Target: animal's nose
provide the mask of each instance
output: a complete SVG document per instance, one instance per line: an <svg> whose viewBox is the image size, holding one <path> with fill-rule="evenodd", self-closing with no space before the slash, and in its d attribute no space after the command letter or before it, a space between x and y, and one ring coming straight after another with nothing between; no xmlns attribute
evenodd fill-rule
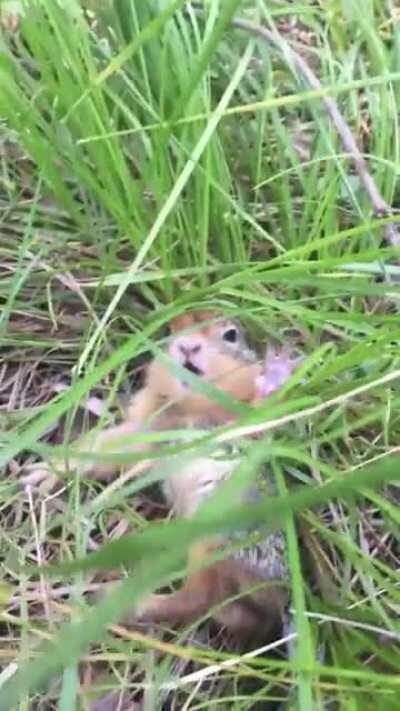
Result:
<svg viewBox="0 0 400 711"><path fill-rule="evenodd" d="M177 345L179 350L186 358L193 355L197 354L201 351L202 345L197 341L186 341L180 340Z"/></svg>

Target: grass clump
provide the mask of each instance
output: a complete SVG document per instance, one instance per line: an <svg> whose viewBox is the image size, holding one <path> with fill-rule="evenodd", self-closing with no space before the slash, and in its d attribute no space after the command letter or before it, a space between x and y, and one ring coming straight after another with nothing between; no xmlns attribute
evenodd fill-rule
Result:
<svg viewBox="0 0 400 711"><path fill-rule="evenodd" d="M0 708L87 709L94 700L114 693L131 708L201 708L210 703L226 708L254 708L255 696L243 694L239 681L252 676L259 681L258 699L288 698L289 708L398 708L399 628L399 525L396 456L399 441L398 272L396 245L384 240L384 220L377 217L316 91L310 91L287 57L288 45L302 55L339 103L386 203L397 209L399 152L397 104L400 80L398 11L391 2L314 2L209 0L201 11L182 0L103 0L96 2L33 0L10 9L21 11L21 22L7 22L11 3L4 3L0 56L1 173L0 182L1 315L1 461L4 473L0 489L2 547ZM58 456L80 431L118 418L115 405L136 387L138 369L171 316L195 306L218 307L241 319L258 346L273 339L300 344L306 356L305 382L294 384L278 407L260 415L255 425L267 422L268 462L275 473L281 500L263 511L273 525L286 527L297 645L293 659L266 654L234 660L208 629L202 636L192 630L164 639L118 626L121 611L176 572L182 562L182 542L215 524L212 519L162 526L169 549L153 553L159 531L147 522L167 515L141 482L106 487L72 477L54 492L41 495L15 485L22 466L43 456ZM278 50L230 25L239 16L263 24L282 38ZM49 578L36 565L84 561ZM117 554L125 566L122 586L113 586L123 573L111 570ZM86 555L100 550L101 572L89 565ZM298 536L301 529L310 567L305 566ZM237 523L231 511L222 508L219 520ZM140 549L138 532L154 546Z"/></svg>

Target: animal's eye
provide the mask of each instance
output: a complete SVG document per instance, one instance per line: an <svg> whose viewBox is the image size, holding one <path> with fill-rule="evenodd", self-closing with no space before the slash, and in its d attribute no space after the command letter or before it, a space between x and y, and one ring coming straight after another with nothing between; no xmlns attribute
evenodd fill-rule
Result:
<svg viewBox="0 0 400 711"><path fill-rule="evenodd" d="M238 332L236 328L232 327L223 332L222 339L230 343L235 343L238 339Z"/></svg>

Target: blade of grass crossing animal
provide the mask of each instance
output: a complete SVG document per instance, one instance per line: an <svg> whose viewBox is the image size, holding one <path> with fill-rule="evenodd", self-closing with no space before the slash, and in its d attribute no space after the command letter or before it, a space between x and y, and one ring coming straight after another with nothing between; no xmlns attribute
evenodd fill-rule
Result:
<svg viewBox="0 0 400 711"><path fill-rule="evenodd" d="M64 669L62 677L61 691L58 706L58 711L75 711L77 707L77 703L79 690L79 681L78 666L72 666Z"/></svg>
<svg viewBox="0 0 400 711"><path fill-rule="evenodd" d="M297 636L295 646L295 654L297 658L308 671L298 672L297 694L299 711L308 711L313 708L314 699L313 688L315 653L310 623L305 614L306 610L306 603L304 593L305 586L301 566L297 536L296 526L293 516L289 515L286 519L286 536L288 563L291 577L292 599L294 610L294 618ZM277 486L280 496L288 496L288 491L282 470L278 463L273 462L273 471L277 481Z"/></svg>

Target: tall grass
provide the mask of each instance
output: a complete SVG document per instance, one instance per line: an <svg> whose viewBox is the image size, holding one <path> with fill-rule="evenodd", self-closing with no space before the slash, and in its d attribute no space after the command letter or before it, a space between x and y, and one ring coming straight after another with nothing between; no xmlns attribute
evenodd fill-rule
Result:
<svg viewBox="0 0 400 711"><path fill-rule="evenodd" d="M0 489L3 566L0 708L83 708L112 689L144 694L145 708L161 708L173 694L177 708L199 709L210 703L226 708L251 708L255 700L236 689L241 678L253 676L264 682L259 697L288 697L290 708L397 708L399 664L398 493L396 461L400 426L397 382L399 329L396 251L382 241L384 220L373 219L371 207L317 95L307 88L287 61L287 42L305 55L326 88L335 93L387 202L398 207L399 137L397 111L400 78L398 12L393 4L367 0L362 3L210 0L202 13L180 0L103 0L95 2L32 0L24 5L20 30L2 32L0 52L1 169L0 200L2 381L1 460L5 473ZM241 319L258 348L272 339L299 345L307 357L301 378L294 379L282 397L250 414L244 408L235 426L181 446L180 456L194 456L224 437L236 440L246 428L263 428L262 455L275 474L280 498L250 510L234 509L225 498L191 522L148 523L162 516L142 481L119 481L105 487L71 476L56 495L17 488L20 466L42 456L56 460L82 430L114 420L116 395L126 396L136 385L137 366L161 344L162 327L171 316L197 305L218 306ZM183 574L185 545L206 531L233 527L257 517L286 531L296 638L292 659L267 654L233 661L217 644L200 646L191 629L168 642L116 624L144 593ZM234 14L247 17L281 31L281 52L229 26ZM172 454L167 447L151 481L167 476ZM106 402L100 419L91 416L89 394ZM37 564L54 566L52 577L38 571ZM301 550L299 529L306 530ZM113 577L125 579L114 588Z"/></svg>

